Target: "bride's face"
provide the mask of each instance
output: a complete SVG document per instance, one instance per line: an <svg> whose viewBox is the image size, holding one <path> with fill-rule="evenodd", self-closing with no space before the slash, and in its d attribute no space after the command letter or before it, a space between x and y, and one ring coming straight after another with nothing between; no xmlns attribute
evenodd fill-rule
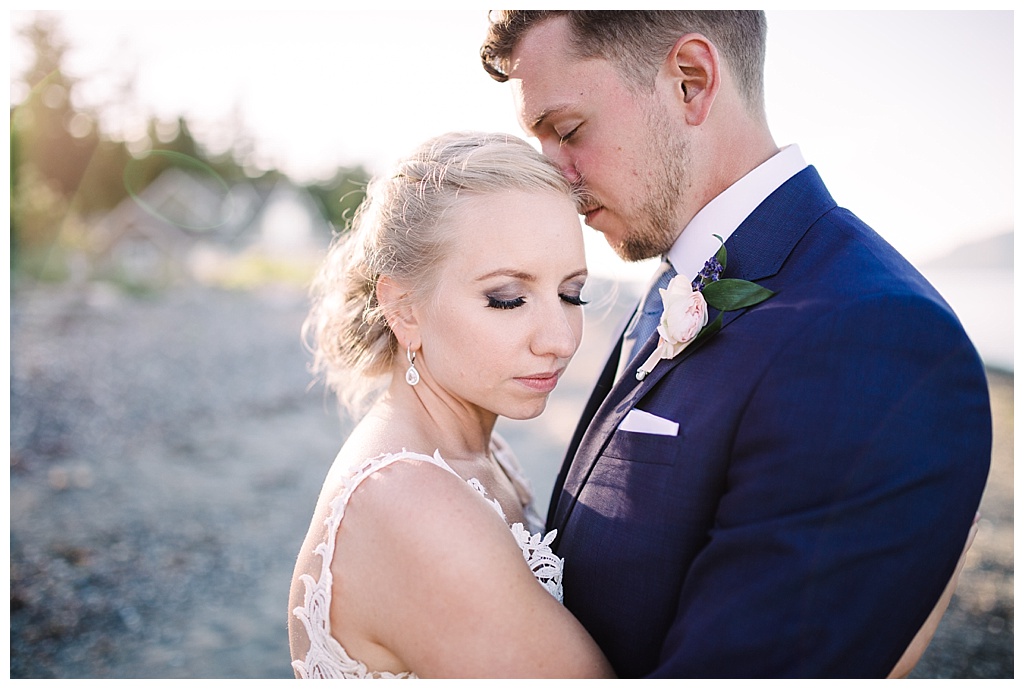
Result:
<svg viewBox="0 0 1024 689"><path fill-rule="evenodd" d="M459 205L453 213L453 249L438 268L438 283L432 297L418 308L422 346L415 364L441 394L466 408L518 419L532 418L543 411L548 396L579 346L583 327L583 313L580 297L587 275L580 221L573 204L566 198L553 192L510 191L473 198Z"/></svg>

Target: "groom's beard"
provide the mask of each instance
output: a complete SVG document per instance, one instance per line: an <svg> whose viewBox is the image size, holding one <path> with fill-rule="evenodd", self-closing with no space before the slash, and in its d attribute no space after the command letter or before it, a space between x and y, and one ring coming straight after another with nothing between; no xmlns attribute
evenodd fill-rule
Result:
<svg viewBox="0 0 1024 689"><path fill-rule="evenodd" d="M676 226L676 212L690 186L688 172L690 159L688 143L678 135L663 114L652 109L645 109L646 126L652 134L647 140L646 159L650 161L654 172L652 185L640 199L635 211L629 215L635 217L635 225L627 231L621 243L613 248L620 257L627 261L637 261L665 255L675 242L681 229Z"/></svg>

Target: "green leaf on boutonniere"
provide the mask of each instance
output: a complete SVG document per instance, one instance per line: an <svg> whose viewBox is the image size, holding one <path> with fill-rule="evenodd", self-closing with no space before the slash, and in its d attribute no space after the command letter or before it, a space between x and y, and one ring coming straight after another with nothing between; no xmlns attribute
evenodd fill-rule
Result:
<svg viewBox="0 0 1024 689"><path fill-rule="evenodd" d="M774 295L773 291L746 280L720 277L726 266L727 254L725 243L720 235L712 235L722 243L715 256L707 260L704 267L688 286L692 291L686 292L684 287L677 286L680 276L673 277L666 289L661 290L663 300L673 299L675 306L665 305L659 332L659 343L645 363L636 370L636 380L643 381L661 359L671 359L689 347L695 347L722 329L724 312L743 309L761 303ZM707 323L707 307L720 311L714 321ZM705 323L695 335L690 334L698 321ZM683 321L672 325L672 319Z"/></svg>
<svg viewBox="0 0 1024 689"><path fill-rule="evenodd" d="M717 234L711 235L716 238L720 241L721 245L716 253L715 258L720 264L724 268L726 264L727 260L727 253L724 241L721 236Z"/></svg>
<svg viewBox="0 0 1024 689"><path fill-rule="evenodd" d="M774 292L751 282L745 280L725 278L710 283L704 286L702 292L708 305L721 311L732 311L755 305L771 297Z"/></svg>

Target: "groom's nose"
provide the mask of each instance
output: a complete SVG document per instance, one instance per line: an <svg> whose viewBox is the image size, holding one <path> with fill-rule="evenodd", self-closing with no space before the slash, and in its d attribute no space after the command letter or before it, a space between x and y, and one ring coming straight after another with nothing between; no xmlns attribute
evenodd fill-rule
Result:
<svg viewBox="0 0 1024 689"><path fill-rule="evenodd" d="M571 183L577 183L580 178L579 172L576 168L575 163L569 153L556 137L551 139L541 140L541 148L543 153L554 162L565 178Z"/></svg>

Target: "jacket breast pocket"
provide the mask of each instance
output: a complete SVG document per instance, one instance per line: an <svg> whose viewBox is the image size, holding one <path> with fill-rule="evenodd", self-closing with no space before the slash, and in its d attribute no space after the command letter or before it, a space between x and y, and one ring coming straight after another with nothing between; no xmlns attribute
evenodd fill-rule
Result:
<svg viewBox="0 0 1024 689"><path fill-rule="evenodd" d="M625 461L652 464L671 465L675 464L675 457L680 452L682 437L650 434L616 430L613 434L601 455Z"/></svg>

